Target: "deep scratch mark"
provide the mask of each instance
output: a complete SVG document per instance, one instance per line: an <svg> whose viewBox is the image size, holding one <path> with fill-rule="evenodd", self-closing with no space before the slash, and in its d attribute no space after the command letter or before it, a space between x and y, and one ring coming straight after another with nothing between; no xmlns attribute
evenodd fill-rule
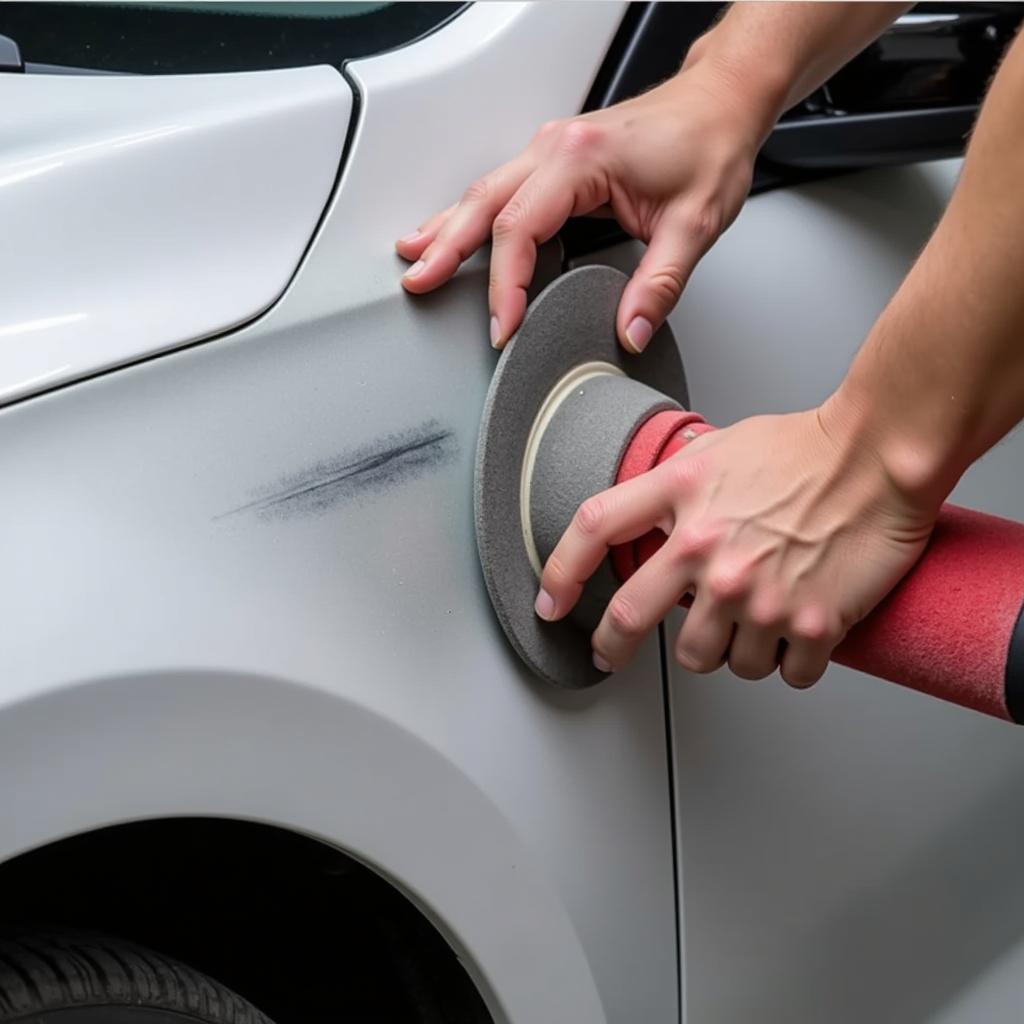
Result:
<svg viewBox="0 0 1024 1024"><path fill-rule="evenodd" d="M459 451L454 432L431 420L412 430L386 436L373 443L312 465L308 469L281 478L254 499L213 518L219 519L250 511L264 518L282 519L298 515L322 513L342 501L351 499L368 492L385 490L411 479L424 471L451 462Z"/></svg>

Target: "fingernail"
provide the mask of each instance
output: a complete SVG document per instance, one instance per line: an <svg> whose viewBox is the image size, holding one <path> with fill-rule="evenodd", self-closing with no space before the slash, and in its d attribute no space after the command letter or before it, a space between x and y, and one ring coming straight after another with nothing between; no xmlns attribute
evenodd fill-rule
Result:
<svg viewBox="0 0 1024 1024"><path fill-rule="evenodd" d="M490 337L490 341L493 347L498 347L501 341L501 330L500 323L496 315L492 315L490 319L490 325L489 329Z"/></svg>
<svg viewBox="0 0 1024 1024"><path fill-rule="evenodd" d="M538 616L546 620L550 620L554 613L555 609L555 603L550 594L541 588L535 600L535 610Z"/></svg>
<svg viewBox="0 0 1024 1024"><path fill-rule="evenodd" d="M609 673L613 671L611 664L603 657L595 651L593 655L593 663L600 672Z"/></svg>
<svg viewBox="0 0 1024 1024"><path fill-rule="evenodd" d="M652 323L644 317L638 316L631 321L626 330L626 339L637 353L643 352L652 337L653 331Z"/></svg>
<svg viewBox="0 0 1024 1024"><path fill-rule="evenodd" d="M422 231L417 230L398 239L400 244L411 244L422 238Z"/></svg>
<svg viewBox="0 0 1024 1024"><path fill-rule="evenodd" d="M426 266L426 262L423 259L419 260L410 267L403 276L406 278L412 278L420 274Z"/></svg>

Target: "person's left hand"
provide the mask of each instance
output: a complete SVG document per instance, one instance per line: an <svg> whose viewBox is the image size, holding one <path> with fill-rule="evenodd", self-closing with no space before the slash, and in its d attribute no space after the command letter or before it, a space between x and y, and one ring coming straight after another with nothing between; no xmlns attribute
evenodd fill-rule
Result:
<svg viewBox="0 0 1024 1024"><path fill-rule="evenodd" d="M808 687L823 675L832 652L852 625L869 613L910 568L924 548L938 511L900 492L875 452L860 439L846 441L838 422L829 417L826 407L790 415L754 417L696 438L676 456L649 472L585 501L545 565L536 609L548 621L563 618L577 601L585 583L612 546L637 538L657 526L668 536L664 546L615 593L593 637L594 662L604 672L624 667L645 637L687 591L695 596L675 645L675 658L689 672L710 672L726 662L737 676L761 679L780 667L783 678L794 687Z"/></svg>

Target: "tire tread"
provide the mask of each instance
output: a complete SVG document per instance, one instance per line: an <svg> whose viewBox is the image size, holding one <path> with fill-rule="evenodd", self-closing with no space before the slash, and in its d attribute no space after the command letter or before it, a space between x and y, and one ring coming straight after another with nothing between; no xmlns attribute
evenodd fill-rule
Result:
<svg viewBox="0 0 1024 1024"><path fill-rule="evenodd" d="M103 1005L138 1006L188 1014L205 1024L273 1024L264 1014L239 995L204 974L172 958L124 940L89 933L39 932L0 939L0 1023L11 1024L46 1010Z"/></svg>

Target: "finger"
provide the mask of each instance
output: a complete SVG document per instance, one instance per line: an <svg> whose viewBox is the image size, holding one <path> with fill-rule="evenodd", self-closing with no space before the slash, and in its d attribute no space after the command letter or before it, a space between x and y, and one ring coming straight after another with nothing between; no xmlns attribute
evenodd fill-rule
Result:
<svg viewBox="0 0 1024 1024"><path fill-rule="evenodd" d="M734 628L734 617L730 607L709 597L698 589L697 594L677 637L674 652L676 660L684 670L696 673L707 673L719 668L726 660Z"/></svg>
<svg viewBox="0 0 1024 1024"><path fill-rule="evenodd" d="M799 612L787 634L781 665L781 674L787 684L798 689L806 688L817 682L825 672L834 649L842 640L844 632L838 622L834 621L825 609L809 607Z"/></svg>
<svg viewBox="0 0 1024 1024"><path fill-rule="evenodd" d="M545 564L541 579L541 594L538 600L538 613L550 620L560 619L569 612L579 598L584 584L604 559L610 546L632 540L665 523L666 517L671 515L672 480L680 474L665 475L661 471L662 467L593 496L582 504Z"/></svg>
<svg viewBox="0 0 1024 1024"><path fill-rule="evenodd" d="M489 298L492 342L497 348L501 348L521 322L527 303L527 291L535 269L538 246L553 237L571 216L587 214L598 208L607 200L607 196L595 191L597 178L587 170L580 157L554 157L536 169L512 197L494 221Z"/></svg>
<svg viewBox="0 0 1024 1024"><path fill-rule="evenodd" d="M533 166L532 158L524 154L471 185L414 265L403 275L402 282L408 291L418 294L432 290L452 277L463 262L488 240L496 217L530 173Z"/></svg>
<svg viewBox="0 0 1024 1024"><path fill-rule="evenodd" d="M399 255L408 260L417 260L425 249L434 239L441 228L458 205L456 203L434 215L425 222L415 231L396 241L395 246Z"/></svg>
<svg viewBox="0 0 1024 1024"><path fill-rule="evenodd" d="M832 651L830 646L801 643L790 643L786 642L780 666L782 678L790 686L797 689L806 689L818 682L827 669Z"/></svg>
<svg viewBox="0 0 1024 1024"><path fill-rule="evenodd" d="M730 669L733 673L741 678L751 680L760 680L772 674L778 666L781 637L777 630L763 628L749 623L741 621L737 626L729 648L728 661Z"/></svg>
<svg viewBox="0 0 1024 1024"><path fill-rule="evenodd" d="M691 582L685 561L676 557L669 544L664 546L629 578L612 597L592 638L595 664L604 671L615 671L628 663L643 640L676 604Z"/></svg>
<svg viewBox="0 0 1024 1024"><path fill-rule="evenodd" d="M636 353L642 352L678 301L694 267L714 239L708 238L706 229L696 225L685 207L668 213L661 219L639 264L623 293L617 315L617 331L620 341L627 350Z"/></svg>

